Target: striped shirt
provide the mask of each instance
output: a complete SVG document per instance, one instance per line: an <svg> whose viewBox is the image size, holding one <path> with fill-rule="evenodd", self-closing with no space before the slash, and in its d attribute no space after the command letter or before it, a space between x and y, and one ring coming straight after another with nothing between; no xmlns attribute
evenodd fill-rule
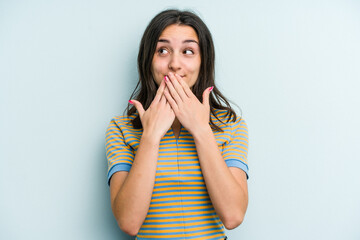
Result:
<svg viewBox="0 0 360 240"><path fill-rule="evenodd" d="M145 219L136 237L137 240L150 239L171 239L175 240L186 239L224 239L225 235L223 224L215 211L208 194L202 173L193 137L182 125L177 139L171 127L160 141L155 180L149 210ZM134 129L131 122L137 115L136 113L130 116L117 116L111 120L106 133L106 153L108 161L108 185L110 185L110 178L116 171L130 171L133 162L137 151L142 133L142 129ZM214 123L221 128L224 132L213 130L215 138L224 160L228 167L236 167L242 169L248 177L248 166L247 161L248 139L247 125L243 119L238 117L236 122L226 122L225 116L226 110L215 110L217 115L225 124L220 123L212 114L211 117Z"/></svg>

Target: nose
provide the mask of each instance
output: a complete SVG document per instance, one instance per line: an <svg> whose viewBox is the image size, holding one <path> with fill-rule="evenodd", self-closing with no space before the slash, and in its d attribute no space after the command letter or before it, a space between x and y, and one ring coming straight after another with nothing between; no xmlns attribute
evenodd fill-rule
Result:
<svg viewBox="0 0 360 240"><path fill-rule="evenodd" d="M181 63L180 56L177 55L179 54L172 54L172 55L169 62L169 67L168 65L170 71L176 72L181 69Z"/></svg>

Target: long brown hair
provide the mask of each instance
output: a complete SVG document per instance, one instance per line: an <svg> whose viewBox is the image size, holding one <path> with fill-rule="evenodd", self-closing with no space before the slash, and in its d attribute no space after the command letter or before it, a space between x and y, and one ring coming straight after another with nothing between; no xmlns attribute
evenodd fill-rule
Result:
<svg viewBox="0 0 360 240"><path fill-rule="evenodd" d="M210 86L214 87L209 97L210 111L219 121L223 123L215 113L215 109L222 109L227 111L225 117L229 117L226 120L235 122L237 117L235 112L231 107L228 101L217 88L214 81L215 75L215 55L214 46L211 34L204 22L194 13L187 11L182 11L171 9L160 12L154 17L146 28L140 43L138 56L137 60L138 64L138 68L139 80L129 100L132 99L138 100L143 106L145 110L149 107L155 96L158 87L153 77L151 69L152 62L158 40L161 34L166 27L173 24L185 25L193 28L196 32L198 36L201 56L201 64L198 78L192 89L195 96L202 102L202 95L205 89ZM142 128L140 117L138 116L132 120L133 127L137 129ZM132 105L128 105L125 110L129 116L136 112L136 108ZM218 131L224 132L221 128L214 124L210 117L210 126Z"/></svg>

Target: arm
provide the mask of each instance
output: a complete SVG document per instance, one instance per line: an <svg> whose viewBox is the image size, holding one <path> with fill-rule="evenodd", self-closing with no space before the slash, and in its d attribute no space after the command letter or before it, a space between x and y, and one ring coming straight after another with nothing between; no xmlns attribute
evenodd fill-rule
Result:
<svg viewBox="0 0 360 240"><path fill-rule="evenodd" d="M142 124L143 132L136 155L133 161L131 168L129 172L116 172L111 178L110 186L111 204L114 215L120 228L129 235L136 235L145 219L148 211L155 180L156 171L159 148L161 138L165 135L175 118L173 111L163 95L165 87L164 81L162 81L155 97L149 108L145 111L141 103L135 100L131 102L136 108L139 114ZM115 155L110 157L112 162L118 158L126 158L120 154L116 157L115 151L119 154L119 152L127 147L120 135L117 140L122 140L121 149L113 151L112 155ZM110 149L111 144L107 145Z"/></svg>
<svg viewBox="0 0 360 240"><path fill-rule="evenodd" d="M117 172L112 176L110 184L110 194L112 210L120 228L126 233L133 236L137 234L146 217L150 204L151 197L154 185L158 154L160 141L154 139L144 132L140 141L139 147L132 166L130 172L120 171L122 172Z"/></svg>
<svg viewBox="0 0 360 240"><path fill-rule="evenodd" d="M210 126L207 127L196 132L193 135L197 150L202 171L208 192L216 212L218 214L224 225L228 230L235 228L241 224L245 215L248 203L247 179L246 174L243 170L233 167L228 167L223 159Z"/></svg>
<svg viewBox="0 0 360 240"><path fill-rule="evenodd" d="M168 88L163 92L175 113L176 116L182 124L191 134L194 138L202 171L209 195L216 211L223 223L227 229L232 229L240 225L244 217L247 207L248 202L247 183L247 179L246 174L242 170L227 166L219 150L214 136L209 124L210 109L209 96L213 88L208 88L204 90L202 104L193 93L187 84L178 74L174 74L169 72L170 81L166 81ZM230 146L230 151L238 147L236 146Z"/></svg>

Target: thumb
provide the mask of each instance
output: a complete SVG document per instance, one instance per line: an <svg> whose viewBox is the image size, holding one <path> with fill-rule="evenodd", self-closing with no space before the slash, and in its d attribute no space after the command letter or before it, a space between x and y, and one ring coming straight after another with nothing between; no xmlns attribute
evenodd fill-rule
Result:
<svg viewBox="0 0 360 240"><path fill-rule="evenodd" d="M129 103L133 105L134 105L134 106L137 110L139 114L139 115L141 119L145 111L142 105L139 101L135 100L129 100Z"/></svg>
<svg viewBox="0 0 360 240"><path fill-rule="evenodd" d="M209 97L210 93L213 89L213 85L212 87L205 89L203 93L203 103L204 105L209 107Z"/></svg>

